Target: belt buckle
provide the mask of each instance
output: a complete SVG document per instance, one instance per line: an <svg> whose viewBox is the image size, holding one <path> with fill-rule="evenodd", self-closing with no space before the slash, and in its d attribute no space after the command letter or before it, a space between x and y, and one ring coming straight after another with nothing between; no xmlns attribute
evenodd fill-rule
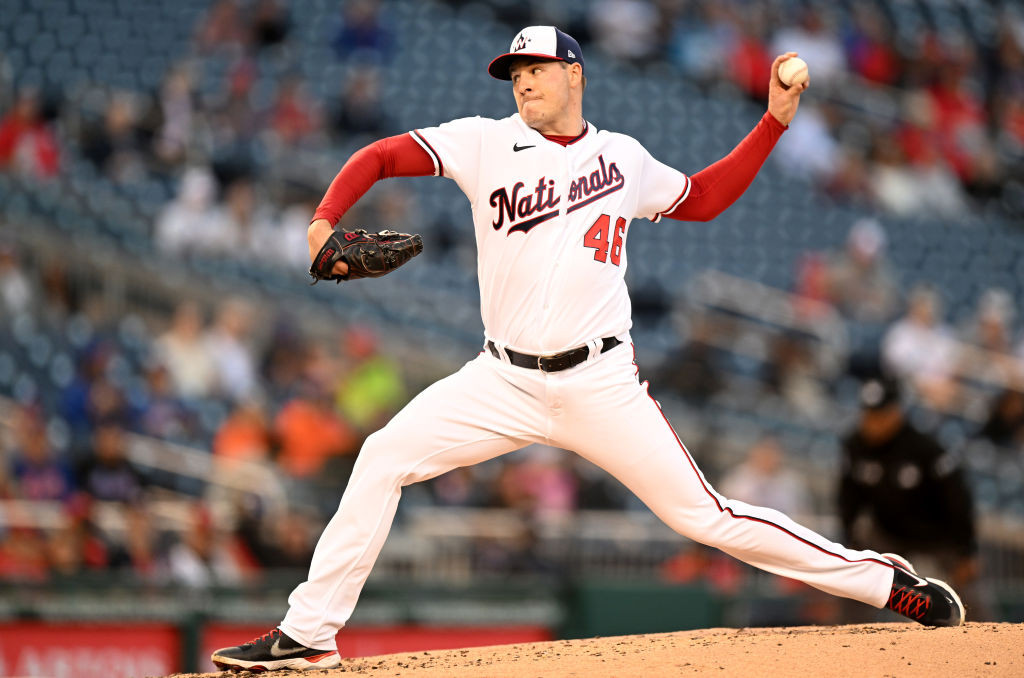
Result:
<svg viewBox="0 0 1024 678"><path fill-rule="evenodd" d="M544 367L543 361L546 357L542 355L537 357L537 369L542 372L548 372Z"/></svg>

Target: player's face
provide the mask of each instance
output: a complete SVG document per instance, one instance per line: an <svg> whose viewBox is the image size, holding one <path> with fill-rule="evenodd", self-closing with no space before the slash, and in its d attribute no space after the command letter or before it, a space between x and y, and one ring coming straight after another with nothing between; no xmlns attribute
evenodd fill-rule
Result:
<svg viewBox="0 0 1024 678"><path fill-rule="evenodd" d="M569 71L560 62L543 60L514 62L510 69L514 95L520 115L529 126L542 132L552 133L569 113L570 90Z"/></svg>

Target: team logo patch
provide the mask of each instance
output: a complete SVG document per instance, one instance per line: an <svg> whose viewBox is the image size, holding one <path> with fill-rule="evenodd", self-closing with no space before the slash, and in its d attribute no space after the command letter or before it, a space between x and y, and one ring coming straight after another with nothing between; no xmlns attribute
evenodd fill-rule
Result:
<svg viewBox="0 0 1024 678"><path fill-rule="evenodd" d="M524 34L520 34L512 50L513 52L517 52L525 49L529 41L529 39Z"/></svg>

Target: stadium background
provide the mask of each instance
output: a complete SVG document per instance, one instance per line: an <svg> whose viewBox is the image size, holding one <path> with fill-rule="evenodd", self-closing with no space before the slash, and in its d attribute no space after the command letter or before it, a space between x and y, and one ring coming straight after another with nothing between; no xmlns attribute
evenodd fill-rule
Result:
<svg viewBox="0 0 1024 678"><path fill-rule="evenodd" d="M435 2L0 0L0 519L0 675L147 675L204 667L206 651L276 622L341 491L360 441L421 388L477 353L481 337L469 210L454 184L440 180L391 180L373 188L345 223L423 232L425 255L384 280L308 287L305 228L314 205L346 156L370 140L466 115L505 116L513 107L507 88L487 77L484 66L522 25L554 22L580 39L588 59L587 117L598 126L632 134L668 164L693 173L727 152L757 122L772 55L795 49L810 63L813 83L794 124L746 195L712 224L635 222L628 241L635 338L642 375L712 482L725 489L739 467L779 493L785 509L834 538L840 436L855 422L858 381L880 363L906 382L914 420L954 450L969 472L981 539L982 582L995 620L1024 619L1024 534L1021 293L1024 282L1024 15L1014 3L984 0L764 1ZM833 622L842 618L835 602L679 540L613 481L568 453L534 448L406 490L393 532L340 647L349 655L532 639L704 627ZM906 333L917 342L897 352L886 338L905 328L909 300L938 299L938 323Z"/></svg>

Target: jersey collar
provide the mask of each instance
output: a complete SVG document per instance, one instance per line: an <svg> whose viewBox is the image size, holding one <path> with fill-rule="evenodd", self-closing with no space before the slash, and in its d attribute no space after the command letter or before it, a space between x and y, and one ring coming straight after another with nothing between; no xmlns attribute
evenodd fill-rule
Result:
<svg viewBox="0 0 1024 678"><path fill-rule="evenodd" d="M586 138L593 129L589 122L584 119L584 127L581 133L573 137L553 136L544 135L526 124L518 113L514 113L511 117L515 120L518 125L533 139L542 139L565 147L576 143Z"/></svg>

